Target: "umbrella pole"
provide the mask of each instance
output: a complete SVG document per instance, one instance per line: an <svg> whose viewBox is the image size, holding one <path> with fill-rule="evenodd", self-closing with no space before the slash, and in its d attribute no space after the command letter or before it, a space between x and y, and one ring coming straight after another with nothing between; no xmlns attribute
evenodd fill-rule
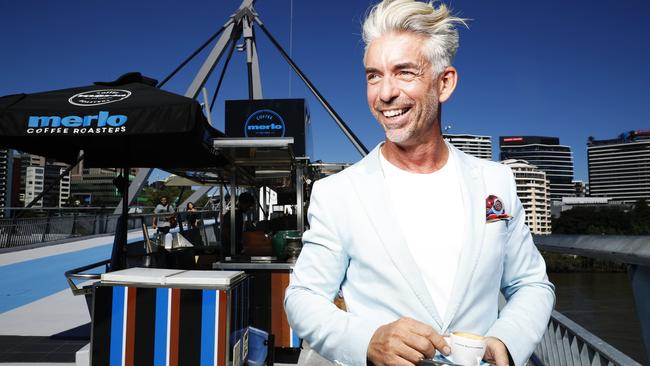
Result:
<svg viewBox="0 0 650 366"><path fill-rule="evenodd" d="M111 254L110 265L110 271L114 271L126 268L127 262L127 247L128 225L128 199L129 181L128 176L129 168L124 167L122 171L120 180L119 176L114 180L114 184L118 190L122 195L122 203L121 214L118 219L115 229L113 246Z"/></svg>
<svg viewBox="0 0 650 366"><path fill-rule="evenodd" d="M127 241L128 233L128 206L129 202L128 198L129 184L129 168L124 166L122 174L124 178L122 182L123 184L122 191L123 189L122 200L122 229L119 234L123 237L119 239L122 246L122 268L126 268Z"/></svg>

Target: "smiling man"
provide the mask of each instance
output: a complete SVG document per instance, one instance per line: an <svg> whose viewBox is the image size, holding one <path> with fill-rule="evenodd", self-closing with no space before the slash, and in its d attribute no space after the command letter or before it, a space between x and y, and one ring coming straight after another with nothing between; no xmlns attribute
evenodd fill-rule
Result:
<svg viewBox="0 0 650 366"><path fill-rule="evenodd" d="M310 228L303 236L304 247L296 264L285 299L285 306L292 328L323 356L343 365L414 365L438 352L449 354L449 348L441 334L456 331L469 332L485 336L487 347L484 359L500 366L524 364L543 335L554 303L554 290L545 273L545 265L524 222L525 212L517 196L514 178L508 167L468 156L444 141L440 131L441 107L452 95L459 77L451 62L458 46L457 24L464 24L463 20L451 15L446 7L409 0L386 0L373 7L363 25L368 106L385 131L386 139L358 163L340 173L316 182L313 187L308 216ZM332 302L340 287L344 296L348 312L339 310ZM508 301L502 309L498 307L499 292Z"/></svg>

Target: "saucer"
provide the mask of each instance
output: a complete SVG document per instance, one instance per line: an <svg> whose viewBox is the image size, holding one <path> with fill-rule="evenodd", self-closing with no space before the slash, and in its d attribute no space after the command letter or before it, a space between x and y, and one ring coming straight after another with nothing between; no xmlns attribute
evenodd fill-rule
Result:
<svg viewBox="0 0 650 366"><path fill-rule="evenodd" d="M439 352L434 356L433 360L443 363L453 365L459 365L453 359L453 355L445 356ZM486 362L483 360L481 360L479 366L494 366L493 364Z"/></svg>

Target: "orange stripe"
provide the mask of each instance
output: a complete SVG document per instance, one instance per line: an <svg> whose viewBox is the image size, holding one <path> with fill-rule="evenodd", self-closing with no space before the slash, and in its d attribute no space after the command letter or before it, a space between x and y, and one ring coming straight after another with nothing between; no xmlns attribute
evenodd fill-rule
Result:
<svg viewBox="0 0 650 366"><path fill-rule="evenodd" d="M226 365L226 361L225 357L226 353L226 342L227 338L226 329L228 321L227 320L228 294L226 291L219 291L218 318L218 350L217 357L218 365Z"/></svg>
<svg viewBox="0 0 650 366"><path fill-rule="evenodd" d="M275 337L275 345L281 347L291 347L291 337L289 323L283 306L285 291L289 284L290 277L288 273L271 273L271 332Z"/></svg>
<svg viewBox="0 0 650 366"><path fill-rule="evenodd" d="M134 366L135 333L136 329L135 325L136 319L136 288L132 287L127 287L128 295L127 303L126 324L126 329L125 356L125 366Z"/></svg>
<svg viewBox="0 0 650 366"><path fill-rule="evenodd" d="M179 356L178 352L179 350L179 320L180 298L180 289L176 288L171 290L171 301L170 318L169 353L169 366L178 366Z"/></svg>

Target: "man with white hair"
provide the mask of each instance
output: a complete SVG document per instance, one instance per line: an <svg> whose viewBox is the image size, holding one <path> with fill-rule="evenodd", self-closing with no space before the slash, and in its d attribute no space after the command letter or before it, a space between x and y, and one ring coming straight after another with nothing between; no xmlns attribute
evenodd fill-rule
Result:
<svg viewBox="0 0 650 366"><path fill-rule="evenodd" d="M422 359L434 357L436 350L448 356L450 350L442 335L454 331L469 332L485 336L487 347L484 359L499 366L524 365L545 331L554 302L554 287L548 280L544 261L534 244L525 222L525 213L516 193L514 177L508 167L466 155L443 140L440 129L441 105L451 97L457 82L457 71L451 64L458 45L457 24L465 24L462 19L452 16L445 6L411 0L386 0L373 7L363 25L368 106L385 131L386 139L358 163L340 173L316 182L313 187L308 216L310 228L303 236L304 246L295 267L285 299L285 306L292 329L319 353L340 365L417 365ZM348 311L339 310L332 302L340 288L344 296ZM498 303L499 292L508 302L499 310Z"/></svg>

